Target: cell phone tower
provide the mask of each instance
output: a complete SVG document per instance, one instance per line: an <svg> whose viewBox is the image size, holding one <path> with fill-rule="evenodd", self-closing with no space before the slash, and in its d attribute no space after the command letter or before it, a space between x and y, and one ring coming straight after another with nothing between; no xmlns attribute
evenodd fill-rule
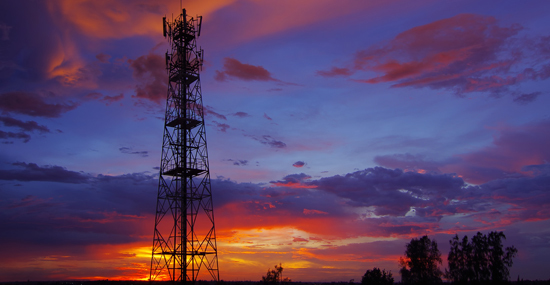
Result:
<svg viewBox="0 0 550 285"><path fill-rule="evenodd" d="M163 33L168 40L172 51L166 53L166 66L169 76L159 180L150 274L150 280L166 280L185 283L189 282L194 284L198 279L202 268L201 278L208 279L207 271L214 281L219 281L218 261L214 218L206 137L199 70L202 70L203 50L197 47L196 40L200 35L202 20L202 16L188 18L186 10L182 8L182 14L170 23L163 17Z"/></svg>

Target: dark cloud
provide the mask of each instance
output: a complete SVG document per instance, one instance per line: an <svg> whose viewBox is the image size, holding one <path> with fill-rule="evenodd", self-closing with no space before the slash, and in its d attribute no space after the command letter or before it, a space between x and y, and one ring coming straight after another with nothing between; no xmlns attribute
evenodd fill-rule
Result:
<svg viewBox="0 0 550 285"><path fill-rule="evenodd" d="M265 118L270 121L272 121L272 118L270 117L265 113L264 114L264 118Z"/></svg>
<svg viewBox="0 0 550 285"><path fill-rule="evenodd" d="M299 168L303 167L305 164L306 163L302 161L298 161L294 163L293 164L292 166Z"/></svg>
<svg viewBox="0 0 550 285"><path fill-rule="evenodd" d="M514 98L513 101L519 104L525 105L526 104L535 101L537 97L542 93L540 92L531 92L533 93L522 94Z"/></svg>
<svg viewBox="0 0 550 285"><path fill-rule="evenodd" d="M60 166L39 166L34 163L18 162L11 164L17 168L13 169L4 169L0 170L0 180L32 181L42 181L66 183L84 183L91 179L89 175L79 172L70 171Z"/></svg>
<svg viewBox="0 0 550 285"><path fill-rule="evenodd" d="M100 100L107 103L105 104L108 105L121 100L125 97L124 96L121 92L121 94L114 96L105 96L101 99Z"/></svg>
<svg viewBox="0 0 550 285"><path fill-rule="evenodd" d="M289 175L267 187L251 183L240 183L221 178L212 180L212 190L219 230L288 226L314 234L349 237L365 236L408 237L421 234L445 232L440 223L441 217L459 214L470 214L462 217L481 219L496 227L500 222L519 222L548 218L550 204L548 165L533 165L528 167L530 171L539 171L537 176L498 180L476 187L467 186L460 178L446 174L424 174L377 167L347 174L315 179L304 173ZM143 232L143 223L152 223L158 184L157 176L138 173L113 176L101 175L94 177L59 167L39 167L34 164L16 163L27 174L22 186L3 189L3 198L0 202L0 237L5 244L43 248L39 251L59 254L60 247L66 251L70 246L80 247L89 245L118 244L140 241L151 238ZM372 254L376 256L388 248L395 248L395 244L391 242L347 246L340 249L347 253L361 247L380 246ZM508 213L490 210L501 205L512 205L516 209ZM332 251L315 249L318 258L330 257ZM1 171L0 177L18 177L22 173ZM315 241L320 239L295 236L296 242ZM48 184L48 187L27 181L47 181L59 184ZM292 183L314 188L291 188ZM348 257L361 259L361 251L356 255ZM475 231L480 227L473 226L469 230ZM484 208L481 204L490 205Z"/></svg>
<svg viewBox="0 0 550 285"><path fill-rule="evenodd" d="M216 123L217 130L221 132L226 132L226 130L231 128L228 124L222 123L220 123L216 121L212 121L215 125Z"/></svg>
<svg viewBox="0 0 550 285"><path fill-rule="evenodd" d="M284 142L276 140L270 136L268 135L264 135L260 137L253 136L249 136L251 137L255 140L256 140L265 145L268 145L274 148L284 148L287 146Z"/></svg>
<svg viewBox="0 0 550 285"><path fill-rule="evenodd" d="M218 119L227 120L227 117L224 115L218 113L213 110L213 107L209 106L204 106L203 108L205 115L211 115L217 117Z"/></svg>
<svg viewBox="0 0 550 285"><path fill-rule="evenodd" d="M550 175L550 164L548 163L544 164L538 165L529 165L522 168L522 171L527 171L532 172L535 176L544 175Z"/></svg>
<svg viewBox="0 0 550 285"><path fill-rule="evenodd" d="M318 190L327 191L343 198L349 199L348 206L360 207L376 206L375 215L404 216L413 207L423 208L444 202L457 196L465 185L463 179L447 174L423 174L412 172L405 172L399 169L391 169L375 167L340 176L334 176L320 179L307 184L316 185Z"/></svg>
<svg viewBox="0 0 550 285"><path fill-rule="evenodd" d="M14 92L9 92L0 94L0 110L10 113L16 113L38 117L58 117L63 113L67 112L76 108L78 105L73 103L55 104L47 103L42 97L35 93L23 92L18 91Z"/></svg>
<svg viewBox="0 0 550 285"><path fill-rule="evenodd" d="M10 127L17 127L24 131L32 132L33 131L38 131L42 133L47 133L51 131L47 128L48 127L42 125L38 125L38 123L34 121L28 121L24 122L10 117L0 117L0 122L2 122L5 126Z"/></svg>
<svg viewBox="0 0 550 285"><path fill-rule="evenodd" d="M96 92L91 92L93 93L90 93L84 96L83 99L87 101L88 100L97 100L103 97L104 96L100 93Z"/></svg>
<svg viewBox="0 0 550 285"><path fill-rule="evenodd" d="M247 165L249 161L248 160L228 159L225 161L229 161L233 163L233 165L239 166L243 166Z"/></svg>
<svg viewBox="0 0 550 285"><path fill-rule="evenodd" d="M26 246L32 248L37 247L38 251L31 251L44 256L69 251L72 246L81 247L91 245L123 244L142 240L142 228L146 215L154 214L156 188L158 181L155 177L137 173L114 176L104 176L90 177L59 167L50 167L39 171L47 175L62 175L66 178L43 179L39 177L31 181L50 181L48 185L32 183L25 183L16 189L4 189L0 217L0 238L5 244ZM67 182L80 184L60 184Z"/></svg>
<svg viewBox="0 0 550 285"><path fill-rule="evenodd" d="M148 157L148 151L133 151L132 148L126 147L122 147L118 150L122 153L127 154L131 154L138 155L142 157Z"/></svg>
<svg viewBox="0 0 550 285"><path fill-rule="evenodd" d="M232 115L238 117L242 118L246 117L250 117L250 115L248 113L244 112L237 112Z"/></svg>
<svg viewBox="0 0 550 285"><path fill-rule="evenodd" d="M27 134L23 132L14 133L12 132L5 132L0 130L0 139L23 139L25 143L29 141L31 139L30 135ZM11 144L11 142L2 142L4 143Z"/></svg>
<svg viewBox="0 0 550 285"><path fill-rule="evenodd" d="M277 186L294 187L307 186L307 182L312 177L308 175L303 173L302 173L298 174L293 174L285 176L282 180L276 181L271 181L269 182Z"/></svg>
<svg viewBox="0 0 550 285"><path fill-rule="evenodd" d="M97 53L96 57L99 61L103 63L107 63L111 57L112 56L102 53L98 54Z"/></svg>
<svg viewBox="0 0 550 285"><path fill-rule="evenodd" d="M310 242L308 241L310 240L299 237L294 237L293 240L293 242L307 242L305 243Z"/></svg>
<svg viewBox="0 0 550 285"><path fill-rule="evenodd" d="M251 81L279 81L271 76L270 72L264 68L260 66L256 66L248 64L242 63L236 59L230 58L225 58L224 61L223 71L216 71L215 79L218 81L225 81L229 78L234 78L242 80Z"/></svg>
<svg viewBox="0 0 550 285"><path fill-rule="evenodd" d="M135 90L136 95L132 97L146 99L160 104L162 101L166 100L166 94L168 86L168 76L166 71L165 58L155 54L149 54L147 55L141 56L134 60L128 60L133 71L133 77L141 83L137 85Z"/></svg>

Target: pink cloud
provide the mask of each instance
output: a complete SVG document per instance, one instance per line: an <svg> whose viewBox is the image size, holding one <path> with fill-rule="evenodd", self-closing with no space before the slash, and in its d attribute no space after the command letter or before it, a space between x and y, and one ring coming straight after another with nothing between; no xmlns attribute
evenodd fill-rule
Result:
<svg viewBox="0 0 550 285"><path fill-rule="evenodd" d="M128 60L133 71L133 77L142 84L136 85L136 95L132 97L146 99L155 102L159 104L166 99L166 93L168 81L168 76L166 71L164 58L158 55L152 54L141 56L134 60Z"/></svg>
<svg viewBox="0 0 550 285"><path fill-rule="evenodd" d="M305 215L326 215L329 213L322 211L316 210L304 209L303 212Z"/></svg>
<svg viewBox="0 0 550 285"><path fill-rule="evenodd" d="M497 94L507 91L509 87L526 80L535 80L548 78L550 67L547 49L542 46L549 40L543 37L533 40L529 48L532 52L526 53L522 51L528 48L526 43L515 41L515 37L523 28L517 24L502 27L494 17L471 14L460 14L453 17L440 20L404 31L388 42L357 52L352 67L346 68L333 67L328 71L320 71L316 74L327 77L348 76L359 71L370 71L378 73L378 76L367 79L355 79L355 81L373 84L387 82L391 82L393 87L427 87L433 89L449 89L459 95L472 92L486 92L492 94ZM515 101L522 104L533 101L537 96L520 96Z"/></svg>
<svg viewBox="0 0 550 285"><path fill-rule="evenodd" d="M219 81L225 81L229 78L234 78L247 81L279 81L271 76L271 73L261 66L256 66L248 64L243 63L233 58L225 58L224 60L223 71L216 71L215 79Z"/></svg>

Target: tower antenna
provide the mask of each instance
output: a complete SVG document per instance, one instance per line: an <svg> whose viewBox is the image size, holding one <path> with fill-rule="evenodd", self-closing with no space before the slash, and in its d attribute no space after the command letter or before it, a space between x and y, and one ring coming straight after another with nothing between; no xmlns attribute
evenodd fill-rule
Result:
<svg viewBox="0 0 550 285"><path fill-rule="evenodd" d="M167 280L178 282L195 284L198 279L207 279L209 274L214 281L219 281L218 259L213 207L202 97L199 72L202 67L203 50L197 47L196 40L202 17L196 19L187 17L186 10L182 8L182 12L172 23L163 17L163 35L167 38L172 50L166 53L166 67L169 77L166 106L163 140L158 189L155 223L150 272L150 280Z"/></svg>

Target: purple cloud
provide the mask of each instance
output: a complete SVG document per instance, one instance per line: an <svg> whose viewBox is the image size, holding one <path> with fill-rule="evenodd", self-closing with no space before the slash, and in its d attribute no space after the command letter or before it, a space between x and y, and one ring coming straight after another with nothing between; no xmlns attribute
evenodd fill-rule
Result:
<svg viewBox="0 0 550 285"><path fill-rule="evenodd" d="M302 161L298 161L294 163L293 164L292 166L299 168L303 167L305 164L306 163Z"/></svg>
<svg viewBox="0 0 550 285"><path fill-rule="evenodd" d="M284 148L287 146L284 142L276 140L270 136L268 135L264 135L260 137L253 136L249 136L251 137L255 140L256 140L265 145L268 145L274 148Z"/></svg>
<svg viewBox="0 0 550 285"><path fill-rule="evenodd" d="M15 92L9 92L0 94L0 110L7 112L16 113L38 117L46 117L53 118L58 117L63 113L67 112L76 108L78 105L73 103L67 104L51 104L46 102L42 97L35 93L23 92L17 91Z"/></svg>
<svg viewBox="0 0 550 285"><path fill-rule="evenodd" d="M78 172L71 171L59 166L39 166L34 163L17 162L12 164L18 168L14 169L4 169L0 170L0 180L34 181L45 181L65 183L84 183L91 179L89 175Z"/></svg>
<svg viewBox="0 0 550 285"><path fill-rule="evenodd" d="M34 121L28 121L24 122L10 117L0 117L0 122L2 122L5 126L10 127L17 127L24 131L28 131L30 132L34 131L38 131L42 133L47 133L51 131L47 128L48 127L42 125L38 125L38 123Z"/></svg>
<svg viewBox="0 0 550 285"><path fill-rule="evenodd" d="M133 77L141 83L137 85L135 90L136 94L133 97L145 99L155 102L159 104L166 100L166 96L168 80L168 76L166 71L165 58L155 54L150 54L141 56L134 60L127 60L133 70Z"/></svg>
<svg viewBox="0 0 550 285"><path fill-rule="evenodd" d="M132 151L132 149L128 147L122 147L118 150L122 153L127 154L131 154L138 155L142 157L148 157L148 151Z"/></svg>
<svg viewBox="0 0 550 285"><path fill-rule="evenodd" d="M246 117L250 117L250 115L248 113L244 112L237 112L232 115L238 117L242 118Z"/></svg>

